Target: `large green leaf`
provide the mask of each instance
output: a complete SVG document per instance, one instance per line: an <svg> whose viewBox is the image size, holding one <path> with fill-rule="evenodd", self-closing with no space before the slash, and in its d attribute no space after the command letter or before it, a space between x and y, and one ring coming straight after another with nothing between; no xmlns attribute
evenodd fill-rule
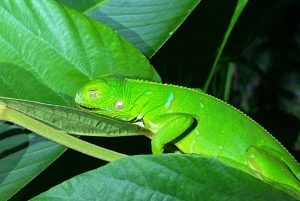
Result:
<svg viewBox="0 0 300 201"><path fill-rule="evenodd" d="M64 7L52 0L37 0L29 1L17 0L13 1L7 0L1 0L0 5L0 89L0 96L12 97L74 107L74 95L79 88L90 80L104 73L118 73L126 75L146 77L160 82L160 78L144 56L128 42L116 34L114 30L95 21L73 10ZM8 199L21 188L56 159L66 149L58 144L22 129L17 129L1 121L0 146L0 191L1 199Z"/></svg>
<svg viewBox="0 0 300 201"><path fill-rule="evenodd" d="M1 200L6 200L14 194L34 177L43 170L56 159L63 151L62 146L49 140L31 132L27 131L20 127L15 125L11 125L0 121L0 190Z"/></svg>
<svg viewBox="0 0 300 201"><path fill-rule="evenodd" d="M112 0L56 0L56 1L61 3L80 12L84 13L88 13L91 10L95 9L108 2Z"/></svg>
<svg viewBox="0 0 300 201"><path fill-rule="evenodd" d="M192 11L201 0L166 0L162 2L161 0L146 0L142 1L134 0L129 0L125 3L117 0L113 0L96 9L86 14L91 17L111 27L133 44L140 50L150 58L168 39Z"/></svg>
<svg viewBox="0 0 300 201"><path fill-rule="evenodd" d="M200 2L200 0L163 0L165 1L157 0L127 0L126 2L117 0L105 1L95 1L94 4L90 1L81 1L57 0L84 13L98 21L104 23L112 28L134 45L146 55L149 57L153 56L156 51L161 47L176 30L186 18Z"/></svg>
<svg viewBox="0 0 300 201"><path fill-rule="evenodd" d="M159 156L136 156L123 159L113 162L103 167L77 176L67 181L32 199L33 201L42 200L54 201L63 200L112 200L116 201L133 200L185 200L206 201L235 200L252 201L256 200L287 201L297 200L287 194L250 175L226 165L212 158L173 154L168 154Z"/></svg>

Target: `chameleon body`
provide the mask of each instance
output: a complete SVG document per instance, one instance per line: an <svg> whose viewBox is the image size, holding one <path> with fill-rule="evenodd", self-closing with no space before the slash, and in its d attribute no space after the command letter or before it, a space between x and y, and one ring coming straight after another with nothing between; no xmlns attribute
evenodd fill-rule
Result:
<svg viewBox="0 0 300 201"><path fill-rule="evenodd" d="M119 75L105 75L97 79L93 80L81 89L76 95L75 100L78 106L90 112L106 115L111 117L133 122L141 121L147 129L151 130L154 134L151 141L152 151L155 155L162 153L166 144L171 142L175 144L181 152L189 154L194 154L214 157L234 167L242 170L293 194L298 194L300 189L300 166L287 150L272 136L263 128L243 113L226 103L214 97L197 90L182 87L127 78Z"/></svg>

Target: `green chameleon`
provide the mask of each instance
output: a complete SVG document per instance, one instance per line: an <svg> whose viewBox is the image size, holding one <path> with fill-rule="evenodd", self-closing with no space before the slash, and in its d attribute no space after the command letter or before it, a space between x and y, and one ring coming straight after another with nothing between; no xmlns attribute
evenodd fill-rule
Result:
<svg viewBox="0 0 300 201"><path fill-rule="evenodd" d="M81 89L76 95L75 100L78 106L87 111L112 117L132 122L142 122L147 129L151 130L154 134L151 141L152 151L155 155L162 153L166 144L171 142L175 144L180 151L187 154L193 154L214 157L236 168L240 169L276 186L299 197L300 187L299 176L300 178L300 166L292 156L278 141L259 125L240 111L220 100L198 90L177 86L127 78L120 75L105 75L97 79L93 80Z"/></svg>

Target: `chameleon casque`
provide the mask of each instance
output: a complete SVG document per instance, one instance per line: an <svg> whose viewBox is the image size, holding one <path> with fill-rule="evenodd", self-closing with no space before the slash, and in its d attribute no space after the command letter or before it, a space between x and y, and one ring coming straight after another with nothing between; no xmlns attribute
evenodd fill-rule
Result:
<svg viewBox="0 0 300 201"><path fill-rule="evenodd" d="M93 80L85 86L76 94L75 101L78 106L87 111L108 116L115 118L133 122L142 122L145 127L155 133L151 141L152 151L155 155L163 152L165 144L172 142L182 153L200 155L214 157L234 167L242 170L276 186L277 187L290 193L299 198L300 186L299 178L300 176L300 166L290 153L271 135L263 128L247 116L230 105L216 98L198 90L177 86L127 78L120 75L104 75L97 79Z"/></svg>

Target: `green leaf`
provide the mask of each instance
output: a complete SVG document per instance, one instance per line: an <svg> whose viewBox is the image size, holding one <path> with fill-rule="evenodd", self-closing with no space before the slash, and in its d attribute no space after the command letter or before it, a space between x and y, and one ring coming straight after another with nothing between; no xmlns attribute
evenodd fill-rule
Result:
<svg viewBox="0 0 300 201"><path fill-rule="evenodd" d="M122 158L127 156L104 148L96 146L90 143L78 139L68 134L78 135L95 136L105 136L116 137L121 136L144 135L150 136L153 134L144 128L134 124L111 118L104 116L87 113L83 111L71 108L60 106L52 105L29 101L0 97L0 119L13 122L44 137L67 147L71 148L80 152L109 162Z"/></svg>
<svg viewBox="0 0 300 201"><path fill-rule="evenodd" d="M4 105L30 117L31 117L45 124L67 133L75 135L96 136L111 136L115 137L120 136L145 135L150 134L148 130L135 124L101 115L94 114L85 112L82 110L75 109L62 106L45 104L37 102L15 99L0 97L0 105Z"/></svg>
<svg viewBox="0 0 300 201"><path fill-rule="evenodd" d="M16 125L11 125L0 120L0 192L2 200L7 200L21 188L56 159L62 152L62 146L38 135L22 128Z"/></svg>
<svg viewBox="0 0 300 201"><path fill-rule="evenodd" d="M250 175L226 165L213 158L173 154L165 154L158 156L136 156L123 159L116 161L98 169L84 173L64 182L42 194L32 199L33 201L44 200L75 200L123 200L198 200L211 201L220 200L242 200L246 201L261 200L284 201L295 200L291 196L280 190Z"/></svg>
<svg viewBox="0 0 300 201"><path fill-rule="evenodd" d="M46 138L65 146L71 148L80 152L96 158L108 161L113 161L127 156L92 144L78 139L75 137L67 134L63 132L59 131L52 127L37 120L18 111L1 104L0 109L1 119L8 121L13 122L33 132L37 133Z"/></svg>
<svg viewBox="0 0 300 201"><path fill-rule="evenodd" d="M215 71L215 69L219 61L219 59L221 55L229 37L232 31L232 30L248 1L249 0L238 0L237 5L235 9L235 11L232 17L228 28L225 34L220 48L219 49L218 54L213 64L211 71L203 89L204 92L206 92L209 85L212 77Z"/></svg>
<svg viewBox="0 0 300 201"><path fill-rule="evenodd" d="M58 99L63 99L66 105L74 105L73 97L77 90L85 83L94 78L106 73L116 73L128 75L133 75L152 78L159 81L158 76L145 57L129 43L117 35L115 31L88 18L73 10L67 9L52 1L15 1L12 3L8 0L0 2L1 25L2 27L0 34L0 61L4 63L8 63L22 68L38 82L52 89L60 97L52 97L52 93L48 95L47 102L53 103ZM17 88L21 83L30 88L21 77L14 76L15 84L11 90L15 91L20 99L27 97L20 97L21 90Z"/></svg>
<svg viewBox="0 0 300 201"><path fill-rule="evenodd" d="M103 23L111 27L130 42L137 48L149 57L152 57L158 50L169 38L176 30L199 3L201 0L163 0L165 1L157 0L128 0L125 2L117 0L114 0L103 2L96 1L93 6L90 1L74 2L71 3L67 0L57 0L84 13L98 21ZM89 2L90 7L86 6ZM83 4L80 6L77 4ZM86 8L85 12L83 8Z"/></svg>
<svg viewBox="0 0 300 201"><path fill-rule="evenodd" d="M117 73L125 75L145 77L153 80L160 81L159 77L146 58L133 46L124 39L117 35L114 30L91 19L71 9L64 7L52 0L39 0L29 1L17 0L13 1L3 0L0 3L0 22L1 26L0 33L0 96L11 97L67 106L75 107L74 98L75 93L86 83L102 74L109 73ZM50 164L65 151L64 147L37 135L21 129L12 129L10 125L1 122L0 141L1 145L0 154L0 191L1 199L5 200L9 198Z"/></svg>
<svg viewBox="0 0 300 201"><path fill-rule="evenodd" d="M85 13L96 8L97 8L102 5L110 1L111 0L56 0L56 1L61 3L80 12Z"/></svg>

